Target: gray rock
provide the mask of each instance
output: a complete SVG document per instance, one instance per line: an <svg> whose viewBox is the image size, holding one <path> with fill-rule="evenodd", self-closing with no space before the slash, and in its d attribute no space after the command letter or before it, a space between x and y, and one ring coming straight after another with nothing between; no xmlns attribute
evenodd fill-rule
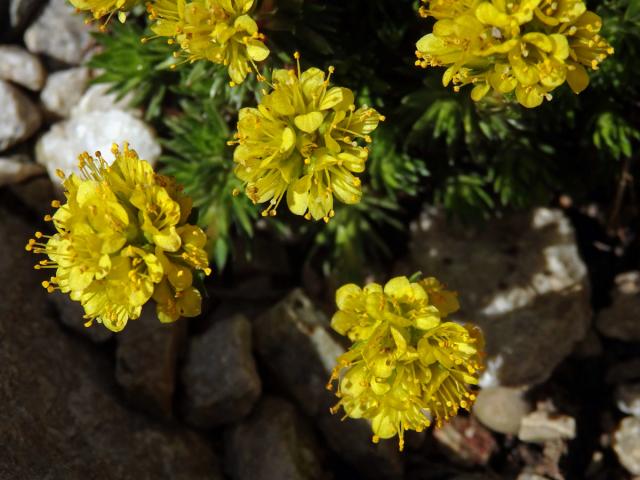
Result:
<svg viewBox="0 0 640 480"><path fill-rule="evenodd" d="M181 379L184 386L184 400L182 409L186 422L200 428L211 428L240 420L250 412L261 393L261 383L252 354L251 324L244 316L236 316L215 323L202 335L194 337L190 340L184 365L181 372Z"/></svg>
<svg viewBox="0 0 640 480"><path fill-rule="evenodd" d="M632 271L618 275L615 279L616 287L614 290L612 302L611 306L601 311L597 317L597 327L602 334L608 337L620 340L632 342L640 341L640 322L638 317L640 312L640 271Z"/></svg>
<svg viewBox="0 0 640 480"><path fill-rule="evenodd" d="M282 399L271 397L265 397L251 416L227 432L225 458L225 467L233 480L317 480L328 478L322 467L322 455L312 430L292 404Z"/></svg>
<svg viewBox="0 0 640 480"><path fill-rule="evenodd" d="M349 419L341 422L340 414L331 415L329 408L337 402L336 396L325 388L337 358L344 350L328 332L329 321L312 303L301 290L294 290L280 302L256 320L254 329L256 346L262 364L266 366L275 380L291 395L306 414L313 417L325 438L326 444L367 478L399 478L402 474L402 465L395 441L384 441L374 445L371 441L372 434L370 425L364 420Z"/></svg>
<svg viewBox="0 0 640 480"><path fill-rule="evenodd" d="M221 479L215 457L207 441L198 435L178 426L162 425L123 407L113 387L110 359L80 340L65 333L51 316L46 292L38 286L44 275L32 268L32 258L20 252L34 228L0 206L0 236L4 241L0 256L0 284L11 286L4 290L0 310L0 363L2 370L0 377L0 431L2 435L3 452L0 456L0 479L55 479L76 480L93 479L106 480L114 478L127 480L150 479Z"/></svg>
<svg viewBox="0 0 640 480"><path fill-rule="evenodd" d="M0 79L0 105L2 105L2 114L0 117L0 152L28 138L40 127L42 119L40 112L36 106L21 92L17 88Z"/></svg>
<svg viewBox="0 0 640 480"><path fill-rule="evenodd" d="M142 113L140 109L131 108L130 105L134 95L130 92L120 99L116 93L110 93L111 85L102 83L89 86L76 103L71 110L71 115L75 116L92 113L98 111L102 112L112 110L121 110L126 111L137 117L141 117Z"/></svg>
<svg viewBox="0 0 640 480"><path fill-rule="evenodd" d="M546 380L560 362L570 354L576 343L584 338L591 318L588 278L585 266L579 256L572 227L562 211L539 208L527 213L511 214L476 228L449 223L441 211L429 207L412 229L411 257L403 268L404 275L420 269L427 276L435 276L459 293L461 311L455 316L478 323L484 331L487 343L488 365L482 380L483 386L498 385L517 386L538 384Z"/></svg>
<svg viewBox="0 0 640 480"><path fill-rule="evenodd" d="M479 421L492 430L504 434L517 434L520 428L521 421L531 410L530 405L524 400L522 389L503 387L488 387L479 391L476 401L473 407L473 414L477 417Z"/></svg>
<svg viewBox="0 0 640 480"><path fill-rule="evenodd" d="M24 41L29 51L39 54L43 54L65 63L73 65L79 64L90 47L94 43L90 35L91 27L85 24L83 14L77 14L72 6L64 0L49 0L49 2L32 25L26 31L24 35Z"/></svg>
<svg viewBox="0 0 640 480"><path fill-rule="evenodd" d="M126 328L116 336L118 344L116 352L116 380L123 389L130 403L145 411L161 418L171 418L176 377L176 364L178 356L182 352L186 338L186 322L182 320L168 324L161 323L157 318L155 305L146 305L139 319L129 322Z"/></svg>
<svg viewBox="0 0 640 480"><path fill-rule="evenodd" d="M32 54L21 47L16 45L0 45L0 78L6 80L19 84L33 91L38 91L43 87L46 77L46 72L38 57Z"/></svg>
<svg viewBox="0 0 640 480"><path fill-rule="evenodd" d="M69 295L58 292L54 292L49 298L54 305L58 313L58 317L61 323L70 329L96 343L102 343L112 338L113 332L101 325L96 323L90 327L84 327L86 321L83 317L85 313L84 309L80 303L72 300Z"/></svg>
<svg viewBox="0 0 640 480"><path fill-rule="evenodd" d="M148 161L153 165L159 157L161 150L154 131L145 123L128 112L119 110L109 110L102 112L96 112L73 116L68 120L54 124L48 132L40 138L36 146L36 161L45 166L52 180L56 179L56 169L60 169L66 173L77 172L77 156L85 150L92 153L97 150L101 151L108 162L114 161L110 152L112 143L122 144L125 140L136 150L141 158Z"/></svg>
<svg viewBox="0 0 640 480"><path fill-rule="evenodd" d="M89 69L85 67L78 67L57 72L50 74L40 96L41 101L46 111L57 116L67 118L70 114L72 109L81 100L90 79Z"/></svg>
<svg viewBox="0 0 640 480"><path fill-rule="evenodd" d="M45 5L46 1L44 0L11 0L10 4L9 15L10 24L14 32L21 32L32 21L34 16L38 11L41 8Z"/></svg>
<svg viewBox="0 0 640 480"><path fill-rule="evenodd" d="M617 455L620 463L623 466L633 475L640 475L640 419L636 417L626 417L621 421L617 430L614 434L614 441L613 448Z"/></svg>
<svg viewBox="0 0 640 480"><path fill-rule="evenodd" d="M440 445L453 456L453 459L466 465L486 465L494 452L498 450L497 443L489 431L480 424L472 417L465 417L459 416L452 419L452 420L441 427L433 430L433 436Z"/></svg>
<svg viewBox="0 0 640 480"><path fill-rule="evenodd" d="M0 186L2 186L21 182L33 176L40 174L44 171L41 166L36 164L30 159L28 155L20 154L15 154L17 155L0 156Z"/></svg>
<svg viewBox="0 0 640 480"><path fill-rule="evenodd" d="M32 177L22 182L9 185L9 190L30 210L39 217L43 217L47 214L51 214L53 210L51 206L51 201L57 198L54 187L47 174L39 176ZM61 202L64 198L58 198Z"/></svg>
<svg viewBox="0 0 640 480"><path fill-rule="evenodd" d="M538 410L529 414L522 419L518 436L519 439L525 442L538 443L543 443L555 440L569 440L575 438L576 432L576 423L574 418L569 416L550 412L543 410Z"/></svg>
<svg viewBox="0 0 640 480"><path fill-rule="evenodd" d="M634 384L624 384L617 387L615 397L617 406L620 411L626 414L640 418L640 383L636 383Z"/></svg>

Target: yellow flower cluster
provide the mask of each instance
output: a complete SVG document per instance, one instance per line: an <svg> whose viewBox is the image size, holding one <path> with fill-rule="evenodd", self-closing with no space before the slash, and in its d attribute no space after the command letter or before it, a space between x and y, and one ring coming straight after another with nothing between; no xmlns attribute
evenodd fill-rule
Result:
<svg viewBox="0 0 640 480"><path fill-rule="evenodd" d="M334 414L341 405L347 417L370 419L375 442L398 435L400 451L404 444L404 431L409 430L421 431L434 422L439 426L456 414L460 408L469 409L475 398L468 385L475 385L482 365L483 336L477 327L442 321L458 309L457 294L447 290L434 277L413 283L406 277L395 277L383 286L373 283L361 288L353 284L344 285L336 293L337 313L333 316L331 326L339 333L347 336L353 343L351 349L339 357L328 386L332 388L334 381L339 380L337 395L340 400L332 410Z"/></svg>
<svg viewBox="0 0 640 480"><path fill-rule="evenodd" d="M96 320L112 331L122 331L128 320L139 318L143 305L152 298L157 302L158 319L163 322L172 322L183 316L195 316L200 313L201 295L192 285L193 270L201 270L208 275L210 271L205 250L206 236L200 228L186 223L192 207L191 201L171 179L154 173L152 167L124 143L122 151L115 143L111 149L116 159L110 167L98 151L94 158L86 153L79 156L80 176L73 174L67 177L59 170L65 190L66 202L52 201L52 206L57 209L53 216L47 215L44 220L52 221L57 233L51 236L37 232L27 245L26 250L48 255L48 259L40 261L35 269L56 269L55 275L42 284L50 293L58 289L83 305L88 327Z"/></svg>
<svg viewBox="0 0 640 480"><path fill-rule="evenodd" d="M108 16L105 26L108 22L112 15L117 14L121 22L125 21L127 13L132 7L139 3L139 0L70 0L70 3L79 10L90 12L95 20Z"/></svg>
<svg viewBox="0 0 640 480"><path fill-rule="evenodd" d="M278 69L273 72L270 93L265 92L257 108L244 108L240 110L236 140L228 143L237 145L234 151L235 174L246 183L245 192L254 203L270 202L262 214L274 216L285 193L289 209L295 214L311 219L328 221L334 214L333 205L334 197L347 204L358 203L362 197L361 180L355 175L364 171L369 149L361 144L371 143L370 134L384 118L374 109L367 106L356 108L352 91L347 88L331 86L330 79L334 69L329 67L329 75L317 68L311 68L301 73L298 54L296 52L297 70Z"/></svg>
<svg viewBox="0 0 640 480"><path fill-rule="evenodd" d="M475 102L481 99L491 90L499 94L514 92L518 102L526 107L532 108L540 105L544 99L551 99L551 91L566 82L576 94L588 87L589 79L585 66L595 71L601 62L614 50L599 34L602 24L600 17L587 9L583 0L515 0L508 2L504 0L421 0L428 5L420 8L421 16L432 16L437 20L431 33L421 38L416 45L417 65L422 67L437 66L447 67L443 77L443 85L453 83L455 92L465 85L474 85L470 95Z"/></svg>
<svg viewBox="0 0 640 480"><path fill-rule="evenodd" d="M241 83L253 69L258 70L254 63L265 60L270 53L264 42L264 36L258 32L258 25L248 13L254 4L254 0L194 0L190 2L183 0L157 0L146 5L151 18L154 22L150 29L160 37L169 37L169 42L178 44L183 54L186 54L188 61L203 59L226 66L233 85ZM176 57L181 54L176 51Z"/></svg>

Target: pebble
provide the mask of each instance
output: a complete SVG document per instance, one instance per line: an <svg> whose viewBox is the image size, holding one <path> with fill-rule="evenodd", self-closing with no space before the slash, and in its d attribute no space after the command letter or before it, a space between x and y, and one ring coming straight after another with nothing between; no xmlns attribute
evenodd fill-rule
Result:
<svg viewBox="0 0 640 480"><path fill-rule="evenodd" d="M332 415L328 409L338 401L334 393L327 390L326 385L337 358L344 350L329 333L329 321L323 313L316 308L302 290L297 289L256 319L254 331L256 347L261 362L277 382L297 403L304 413L312 417L325 438L326 445L358 471L363 478L374 479L380 478L391 479L401 478L403 469L402 461L398 453L396 440L382 441L377 444L371 442L372 432L368 421L349 419L341 422L341 414Z"/></svg>
<svg viewBox="0 0 640 480"><path fill-rule="evenodd" d="M0 152L20 142L29 138L40 127L42 120L40 112L36 105L20 91L6 81L0 80L0 104L2 107L2 114L0 117Z"/></svg>
<svg viewBox="0 0 640 480"><path fill-rule="evenodd" d="M49 75L40 96L41 101L46 111L56 116L65 118L69 116L73 107L79 103L84 93L90 79L90 73L88 68L84 67L77 67L53 73Z"/></svg>
<svg viewBox="0 0 640 480"><path fill-rule="evenodd" d="M626 468L632 475L640 475L640 419L636 417L627 417L622 419L617 430L614 434L614 439L613 448L618 457L620 464Z"/></svg>
<svg viewBox="0 0 640 480"><path fill-rule="evenodd" d="M232 480L320 480L329 478L323 470L324 464L320 447L311 427L292 404L283 399L274 397L264 397L251 416L234 426L227 432L225 440L225 467Z"/></svg>
<svg viewBox="0 0 640 480"><path fill-rule="evenodd" d="M640 311L640 271L631 271L616 276L611 306L600 311L597 317L596 324L600 332L607 337L630 342L636 342L640 341L640 321L638 321L638 314Z"/></svg>
<svg viewBox="0 0 640 480"><path fill-rule="evenodd" d="M519 431L522 420L531 410L529 403L524 400L522 389L503 387L489 387L480 390L473 408L473 413L481 423L494 431L505 434L511 434L516 435Z"/></svg>
<svg viewBox="0 0 640 480"><path fill-rule="evenodd" d="M46 76L46 72L38 57L19 46L15 45L0 45L0 78L23 86L33 91L37 91L41 90L45 82Z"/></svg>
<svg viewBox="0 0 640 480"><path fill-rule="evenodd" d="M67 120L54 124L49 131L42 136L36 145L36 161L45 166L51 178L56 182L56 170L60 169L67 174L73 172L78 173L77 164L78 155L86 151L92 153L97 150L102 152L106 161L113 162L113 157L110 151L113 143L121 144L126 141L136 150L141 158L154 165L161 151L155 132L145 123L128 112L120 110L111 110L103 112L95 112L74 116Z"/></svg>
<svg viewBox="0 0 640 480"><path fill-rule="evenodd" d="M26 31L24 35L24 41L29 51L38 54L43 54L70 65L78 65L94 42L90 35L92 28L84 23L84 15L76 13L74 7L65 0L50 0L35 21Z"/></svg>
<svg viewBox="0 0 640 480"><path fill-rule="evenodd" d="M451 452L454 458L466 465L479 465L483 466L487 464L492 456L498 449L498 445L491 433L480 424L472 417L457 416L440 428L433 430L433 436L445 449Z"/></svg>
<svg viewBox="0 0 640 480"><path fill-rule="evenodd" d="M574 418L566 415L563 415L542 410L537 410L525 416L522 420L517 438L524 442L541 443L556 440L569 440L575 438L576 432L576 423Z"/></svg>
<svg viewBox="0 0 640 480"><path fill-rule="evenodd" d="M28 155L22 154L14 154L16 155L0 156L0 186L12 184L21 182L33 176L43 173L43 170L41 166L34 163Z"/></svg>
<svg viewBox="0 0 640 480"><path fill-rule="evenodd" d="M176 381L177 359L184 349L187 325L185 319L170 323L159 323L154 304L145 306L139 319L129 321L125 329L117 335L116 364L116 380L123 389L129 402L141 410L162 418L171 418ZM106 330L101 324L89 328L100 328Z"/></svg>
<svg viewBox="0 0 640 480"><path fill-rule="evenodd" d="M261 382L252 353L251 323L243 316L238 315L216 322L204 333L190 340L181 376L182 383L184 387L184 397L181 407L185 420L190 424L199 428L213 428L225 424L236 422L248 415L261 394Z"/></svg>

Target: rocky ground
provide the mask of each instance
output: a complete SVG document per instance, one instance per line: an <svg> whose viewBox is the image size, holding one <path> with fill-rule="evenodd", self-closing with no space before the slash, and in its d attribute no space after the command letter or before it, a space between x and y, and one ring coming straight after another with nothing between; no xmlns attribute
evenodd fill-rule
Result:
<svg viewBox="0 0 640 480"><path fill-rule="evenodd" d="M608 238L597 208L540 208L499 218L479 227L460 227L446 221L438 209L426 208L411 228L409 247L389 270L388 275L421 272L436 276L460 292L462 309L457 318L478 322L487 336L487 367L475 409L438 430L409 436L406 451L400 455L394 442L370 443L370 427L363 421L342 421L328 412L335 399L324 387L335 358L345 346L328 328L331 298L309 278L297 279L297 268L288 268L285 248L258 236L257 245L269 252L252 263L235 265L233 283L219 277L208 284L209 294L202 317L169 325L158 324L150 310L116 336L99 326L83 328L79 305L39 288L42 277L23 248L57 193L46 172L69 168L78 152L108 148L114 138L129 138L143 157L154 161L161 152L154 133L135 112L108 95L103 86L88 86L93 73L81 65L93 48L88 26L61 0L0 0L0 239L0 284L4 285L0 314L0 479L157 479L308 480L324 479L491 480L625 479L640 475L640 279L638 258Z"/></svg>

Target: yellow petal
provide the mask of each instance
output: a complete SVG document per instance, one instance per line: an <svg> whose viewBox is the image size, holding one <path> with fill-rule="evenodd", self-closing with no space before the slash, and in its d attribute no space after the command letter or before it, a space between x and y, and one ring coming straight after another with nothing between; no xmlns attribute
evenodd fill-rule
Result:
<svg viewBox="0 0 640 480"><path fill-rule="evenodd" d="M305 114L296 116L294 119L295 126L304 132L308 133L312 133L316 131L320 126L324 119L324 115L320 112L316 111Z"/></svg>
<svg viewBox="0 0 640 480"><path fill-rule="evenodd" d="M567 71L567 82L574 93L579 94L588 87L589 81L589 77L587 72L585 68L581 65L576 63L572 63L569 67Z"/></svg>

